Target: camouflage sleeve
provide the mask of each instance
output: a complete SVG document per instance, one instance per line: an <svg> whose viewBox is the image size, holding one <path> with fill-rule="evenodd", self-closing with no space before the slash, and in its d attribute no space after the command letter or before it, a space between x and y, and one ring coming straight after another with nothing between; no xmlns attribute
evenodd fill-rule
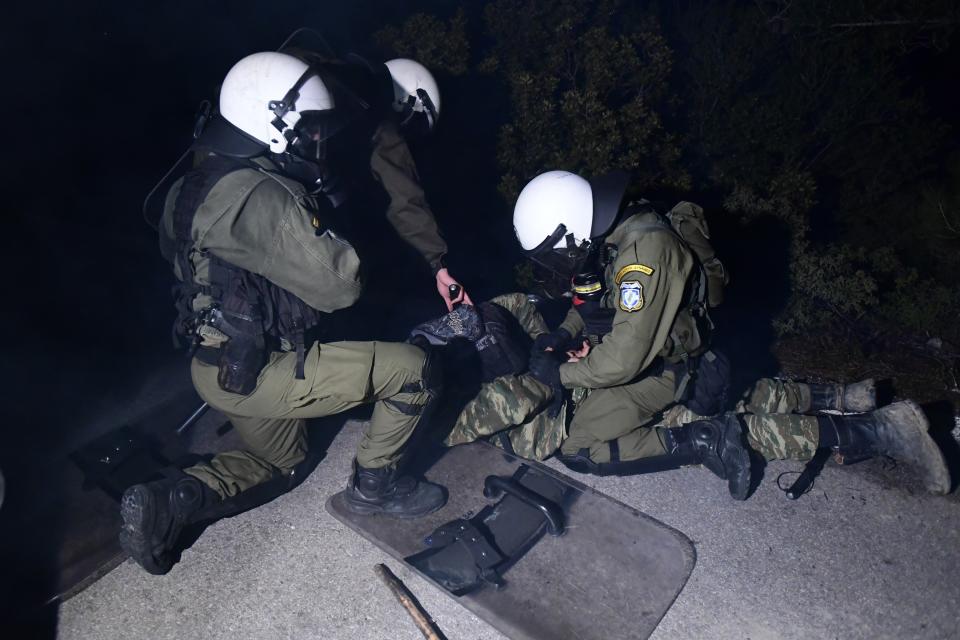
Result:
<svg viewBox="0 0 960 640"><path fill-rule="evenodd" d="M567 332L571 337L575 337L585 330L585 323L576 308L571 305L571 307L563 321L558 328Z"/></svg>
<svg viewBox="0 0 960 640"><path fill-rule="evenodd" d="M434 271L441 269L441 259L447 252L447 245L441 235L420 183L414 159L403 137L393 123L384 123L376 131L373 138L373 148L370 164L374 176L383 186L391 199L386 216L399 235L422 255Z"/></svg>
<svg viewBox="0 0 960 640"><path fill-rule="evenodd" d="M197 245L234 265L263 276L278 286L292 293L317 310L329 312L352 305L361 293L359 259L352 245L328 230L318 234L312 223L313 216L304 203L298 200L277 181L266 177L254 185L249 191L234 198L237 203L213 219L195 216L193 233L197 239ZM242 179L241 172L235 172L222 180L224 189L229 193L234 186L229 181Z"/></svg>
<svg viewBox="0 0 960 640"><path fill-rule="evenodd" d="M672 324L683 302L686 281L693 266L692 258L671 233L645 233L637 241L621 250L613 268L615 289L611 291L616 310L612 331L581 361L560 365L561 382L567 387L604 388L624 384L635 378L652 363L667 341Z"/></svg>

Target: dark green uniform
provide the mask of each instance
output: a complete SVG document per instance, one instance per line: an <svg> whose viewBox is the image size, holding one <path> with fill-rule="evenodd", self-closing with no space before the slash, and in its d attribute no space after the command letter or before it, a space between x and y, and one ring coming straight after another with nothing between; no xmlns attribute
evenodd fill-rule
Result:
<svg viewBox="0 0 960 640"><path fill-rule="evenodd" d="M190 369L198 395L230 418L248 449L218 454L212 461L185 470L224 496L232 496L271 478L276 473L287 473L305 457L304 419L338 413L362 403L376 402L372 419L356 452L359 465L373 469L395 464L430 395L423 378L425 353L412 345L377 342L338 342L313 345L306 354L304 380L295 379L295 354L289 350L272 353L250 395L225 392L217 383L217 367L195 358ZM198 284L209 285L209 254L264 277L319 311L329 312L352 305L360 295L359 258L351 245L331 231L313 227L317 204L300 183L280 175L273 162L261 157L253 160L261 169L243 168L229 173L215 184L193 217L191 265L194 274L182 274L174 260L176 277L193 277ZM446 249L420 187L410 151L394 125L385 123L376 130L370 164L374 176L390 194L389 218L394 227L436 270ZM173 245L173 209L182 182L171 188L161 226L161 246ZM203 348L218 349L227 337L210 326L200 331ZM203 293L192 301L193 309L200 312L214 301Z"/></svg>
<svg viewBox="0 0 960 640"><path fill-rule="evenodd" d="M390 198L386 216L400 236L421 254L435 272L441 267L441 260L447 251L447 245L441 236L419 180L416 164L405 140L394 123L385 121L376 131L373 138L373 151L369 162L374 178L384 187Z"/></svg>
<svg viewBox="0 0 960 640"><path fill-rule="evenodd" d="M601 463L610 461L609 441L618 439L622 461L661 454L665 451L655 429L650 428L654 418L674 401L675 381L673 372L658 365L660 357L669 362L677 362L684 351L691 352L701 346L693 319L686 308L686 287L695 265L692 253L674 233L663 231L650 232L650 225L658 221L654 213L640 213L628 218L615 228L606 241L616 247L615 256L605 268L606 291L602 306L615 310L611 332L580 361L561 365L560 376L564 387L589 389L589 394L576 408L562 451L571 455L588 448L593 462ZM573 308L561 327L571 335L578 335L585 324Z"/></svg>

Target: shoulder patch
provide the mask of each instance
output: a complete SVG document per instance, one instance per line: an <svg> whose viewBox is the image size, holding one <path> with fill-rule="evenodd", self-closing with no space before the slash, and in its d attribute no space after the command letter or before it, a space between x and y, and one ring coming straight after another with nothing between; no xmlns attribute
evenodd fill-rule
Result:
<svg viewBox="0 0 960 640"><path fill-rule="evenodd" d="M643 308L644 300L643 288L642 283L635 281L629 281L619 284L619 306L621 310L629 312L637 311Z"/></svg>
<svg viewBox="0 0 960 640"><path fill-rule="evenodd" d="M624 277L630 273L638 272L648 276L652 275L654 272L654 268L646 265L637 263L638 264L631 264L624 267L616 274L615 280L616 284L620 284Z"/></svg>

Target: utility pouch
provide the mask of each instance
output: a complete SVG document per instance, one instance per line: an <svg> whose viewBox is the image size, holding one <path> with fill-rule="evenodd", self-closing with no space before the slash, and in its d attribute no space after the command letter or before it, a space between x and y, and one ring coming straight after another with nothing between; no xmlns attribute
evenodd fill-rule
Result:
<svg viewBox="0 0 960 640"><path fill-rule="evenodd" d="M716 415L725 409L731 380L731 367L729 359L721 353L713 350L708 350L697 358L697 362L686 390L685 398L679 402L696 414L707 417Z"/></svg>
<svg viewBox="0 0 960 640"><path fill-rule="evenodd" d="M267 362L267 356L266 349L254 340L235 337L222 344L218 360L218 385L225 391L242 395L249 395L256 387L259 374Z"/></svg>

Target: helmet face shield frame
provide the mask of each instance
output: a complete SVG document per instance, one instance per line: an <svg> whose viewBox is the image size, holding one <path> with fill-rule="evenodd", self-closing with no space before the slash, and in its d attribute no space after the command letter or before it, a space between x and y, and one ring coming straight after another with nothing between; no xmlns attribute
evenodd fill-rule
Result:
<svg viewBox="0 0 960 640"><path fill-rule="evenodd" d="M294 134L287 150L305 161L320 162L325 161L327 154L327 141L345 126L343 119L336 109L324 111L312 110L302 113L293 128Z"/></svg>
<svg viewBox="0 0 960 640"><path fill-rule="evenodd" d="M425 135L433 130L438 120L439 114L432 100L426 90L418 88L415 95L409 95L406 101L400 105L399 124L404 131L415 136Z"/></svg>
<svg viewBox="0 0 960 640"><path fill-rule="evenodd" d="M588 257L591 244L590 240L584 240L577 244L574 235L567 232L566 226L562 223L557 226L554 232L535 248L525 252L527 258L533 263L535 270L539 270L543 277L539 278L544 283L550 282L557 291L569 292L571 279L580 272ZM556 297L558 292L547 290L548 295ZM565 238L565 246L556 247Z"/></svg>

